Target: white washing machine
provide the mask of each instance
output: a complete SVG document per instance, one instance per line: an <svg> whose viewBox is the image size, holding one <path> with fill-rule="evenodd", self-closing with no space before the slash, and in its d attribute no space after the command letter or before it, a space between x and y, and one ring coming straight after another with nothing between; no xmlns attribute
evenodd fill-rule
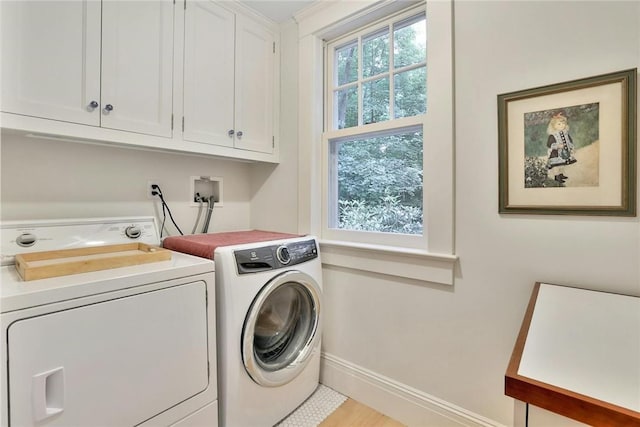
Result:
<svg viewBox="0 0 640 427"><path fill-rule="evenodd" d="M319 382L322 306L321 262L316 240L312 236L275 241L218 247L215 251L218 328L218 349L220 424L227 427L272 426L292 412L312 394Z"/></svg>
<svg viewBox="0 0 640 427"><path fill-rule="evenodd" d="M14 254L136 242L159 245L158 228L153 217L47 221L3 222L1 232L2 260L0 290L2 345L0 425L5 426L217 426L217 399L214 264L209 260L173 252L169 260L42 279L24 281L11 263Z"/></svg>

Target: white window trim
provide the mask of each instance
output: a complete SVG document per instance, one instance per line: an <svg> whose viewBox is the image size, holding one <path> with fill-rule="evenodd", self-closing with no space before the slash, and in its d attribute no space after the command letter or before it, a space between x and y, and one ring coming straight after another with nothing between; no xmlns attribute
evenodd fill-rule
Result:
<svg viewBox="0 0 640 427"><path fill-rule="evenodd" d="M365 0L356 2L319 2L296 16L299 33L299 92L298 96L299 114L299 153L298 228L300 232L320 236L324 264L339 266L450 285L453 281L456 258L454 254L454 142L453 41L453 0L428 1L426 5L427 23L427 63L429 68L427 85L428 101L427 113L424 117L425 150L424 177L424 225L426 232L426 246L420 250L349 242L329 242L322 232L323 158L323 140L324 64L323 39L336 37L362 25L364 17L377 13L380 18L393 10L408 7L407 1L386 1ZM377 264L386 266L384 271L378 271L371 259L377 259Z"/></svg>

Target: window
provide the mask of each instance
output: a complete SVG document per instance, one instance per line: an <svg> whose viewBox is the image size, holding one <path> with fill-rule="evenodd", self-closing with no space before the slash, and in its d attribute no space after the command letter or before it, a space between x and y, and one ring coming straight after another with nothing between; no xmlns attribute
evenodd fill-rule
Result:
<svg viewBox="0 0 640 427"><path fill-rule="evenodd" d="M424 114L426 110L426 19L423 11L417 15L406 19L362 30L360 36L352 36L332 42L328 44L328 71L332 92L332 122L329 127L334 130L365 125L403 117L408 117Z"/></svg>
<svg viewBox="0 0 640 427"><path fill-rule="evenodd" d="M327 109L324 138L326 144L327 168L325 233L339 239L402 245L416 239L410 246L422 247L424 242L423 135L423 123L427 107L426 15L423 6L405 11L327 43L326 50L327 91L325 104Z"/></svg>
<svg viewBox="0 0 640 427"><path fill-rule="evenodd" d="M329 227L340 229L421 235L423 230L422 186L422 170L423 160L422 139L423 135L421 127L398 128L387 134L359 135L345 140L333 139L330 143L330 168L332 175L330 191L331 214L329 218Z"/></svg>
<svg viewBox="0 0 640 427"><path fill-rule="evenodd" d="M295 16L298 26L298 97L296 106L299 144L298 191L298 232L319 235L323 265L373 272L425 282L449 285L454 283L456 257L454 253L454 159L453 2L449 0L430 1L423 3L390 0L384 1L356 1L314 2L315 6ZM408 139L412 133L422 148L422 203L422 231L416 234L357 230L340 227L339 211L338 160L361 162L348 157L349 151L362 144L372 151L386 152L399 146L402 138ZM409 64L400 53L399 59L394 45L394 32L410 27L419 16L426 17L426 61ZM401 91L395 80L424 72L426 77L426 106L421 114L403 116L409 101L402 97L417 95L412 91ZM378 109L364 102L362 87L389 76L388 103ZM356 66L342 72L339 85L328 63L336 61L336 48L341 55L359 60ZM344 126L337 123L340 116L333 96L336 91L349 94L344 100ZM385 158L389 163L380 163L375 171L376 179L384 178L387 169L404 169ZM389 49L389 59L371 60L366 56L374 48ZM366 186L345 189L356 193ZM416 9L406 9L408 2L416 5ZM386 223L396 224L395 217Z"/></svg>

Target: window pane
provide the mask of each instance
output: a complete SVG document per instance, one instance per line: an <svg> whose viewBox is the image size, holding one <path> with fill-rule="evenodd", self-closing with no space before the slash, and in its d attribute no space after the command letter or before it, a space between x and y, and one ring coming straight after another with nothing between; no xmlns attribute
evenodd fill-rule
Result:
<svg viewBox="0 0 640 427"><path fill-rule="evenodd" d="M424 16L417 21L414 19L398 24L394 26L394 65L396 68L419 63L426 60L426 20Z"/></svg>
<svg viewBox="0 0 640 427"><path fill-rule="evenodd" d="M388 30L384 30L384 32L368 36L363 39L363 78L371 77L384 72L387 72L389 67L389 37Z"/></svg>
<svg viewBox="0 0 640 427"><path fill-rule="evenodd" d="M389 119L389 77L383 78L363 83L363 124L374 123L387 120Z"/></svg>
<svg viewBox="0 0 640 427"><path fill-rule="evenodd" d="M404 130L397 134L357 139L345 142L333 142L337 168L337 198L337 221L333 221L339 229L383 232L419 235L423 232L422 167L422 130Z"/></svg>
<svg viewBox="0 0 640 427"><path fill-rule="evenodd" d="M413 116L426 113L426 67L422 67L412 70L400 73L394 75L394 117L397 118Z"/></svg>
<svg viewBox="0 0 640 427"><path fill-rule="evenodd" d="M340 86L357 80L358 76L358 49L357 40L348 45L335 50L335 61L337 80L337 85Z"/></svg>
<svg viewBox="0 0 640 427"><path fill-rule="evenodd" d="M352 86L347 88L340 90L334 92L334 110L336 113L335 122L334 124L337 129L341 129L356 126L358 125L358 107L357 86Z"/></svg>

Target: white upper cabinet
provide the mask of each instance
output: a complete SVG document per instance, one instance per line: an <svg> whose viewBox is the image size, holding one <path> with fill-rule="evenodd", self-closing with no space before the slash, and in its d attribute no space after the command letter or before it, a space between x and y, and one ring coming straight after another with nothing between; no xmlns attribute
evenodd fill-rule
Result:
<svg viewBox="0 0 640 427"><path fill-rule="evenodd" d="M102 30L102 126L109 128L167 137L171 137L172 97L173 35L173 12L174 6L171 0L133 1L104 0L102 8L103 25Z"/></svg>
<svg viewBox="0 0 640 427"><path fill-rule="evenodd" d="M2 1L1 21L2 57L2 110L19 114L98 126L100 121L100 53L101 9L100 2L87 0L62 2L42 1Z"/></svg>
<svg viewBox="0 0 640 427"><path fill-rule="evenodd" d="M271 154L274 150L274 96L275 36L266 26L241 14L230 11L210 1L188 2L185 13L184 112L184 140L231 147Z"/></svg>
<svg viewBox="0 0 640 427"><path fill-rule="evenodd" d="M147 1L87 0L83 1L2 1L2 111L24 115L167 137L171 136L173 37L173 4L171 0L159 0Z"/></svg>
<svg viewBox="0 0 640 427"><path fill-rule="evenodd" d="M277 24L261 16L238 1L190 0L0 0L0 48L1 62L0 124L3 130L40 137L63 138L80 142L96 142L148 149L275 163L279 162L279 29Z"/></svg>
<svg viewBox="0 0 640 427"><path fill-rule="evenodd" d="M273 34L244 16L236 16L236 58L235 117L236 148L265 152L273 152L273 130L274 92L273 88L275 47Z"/></svg>
<svg viewBox="0 0 640 427"><path fill-rule="evenodd" d="M185 12L184 92L184 126L183 139L190 141L227 146L234 146L233 130L234 126L234 72L235 14L209 1L188 2Z"/></svg>

